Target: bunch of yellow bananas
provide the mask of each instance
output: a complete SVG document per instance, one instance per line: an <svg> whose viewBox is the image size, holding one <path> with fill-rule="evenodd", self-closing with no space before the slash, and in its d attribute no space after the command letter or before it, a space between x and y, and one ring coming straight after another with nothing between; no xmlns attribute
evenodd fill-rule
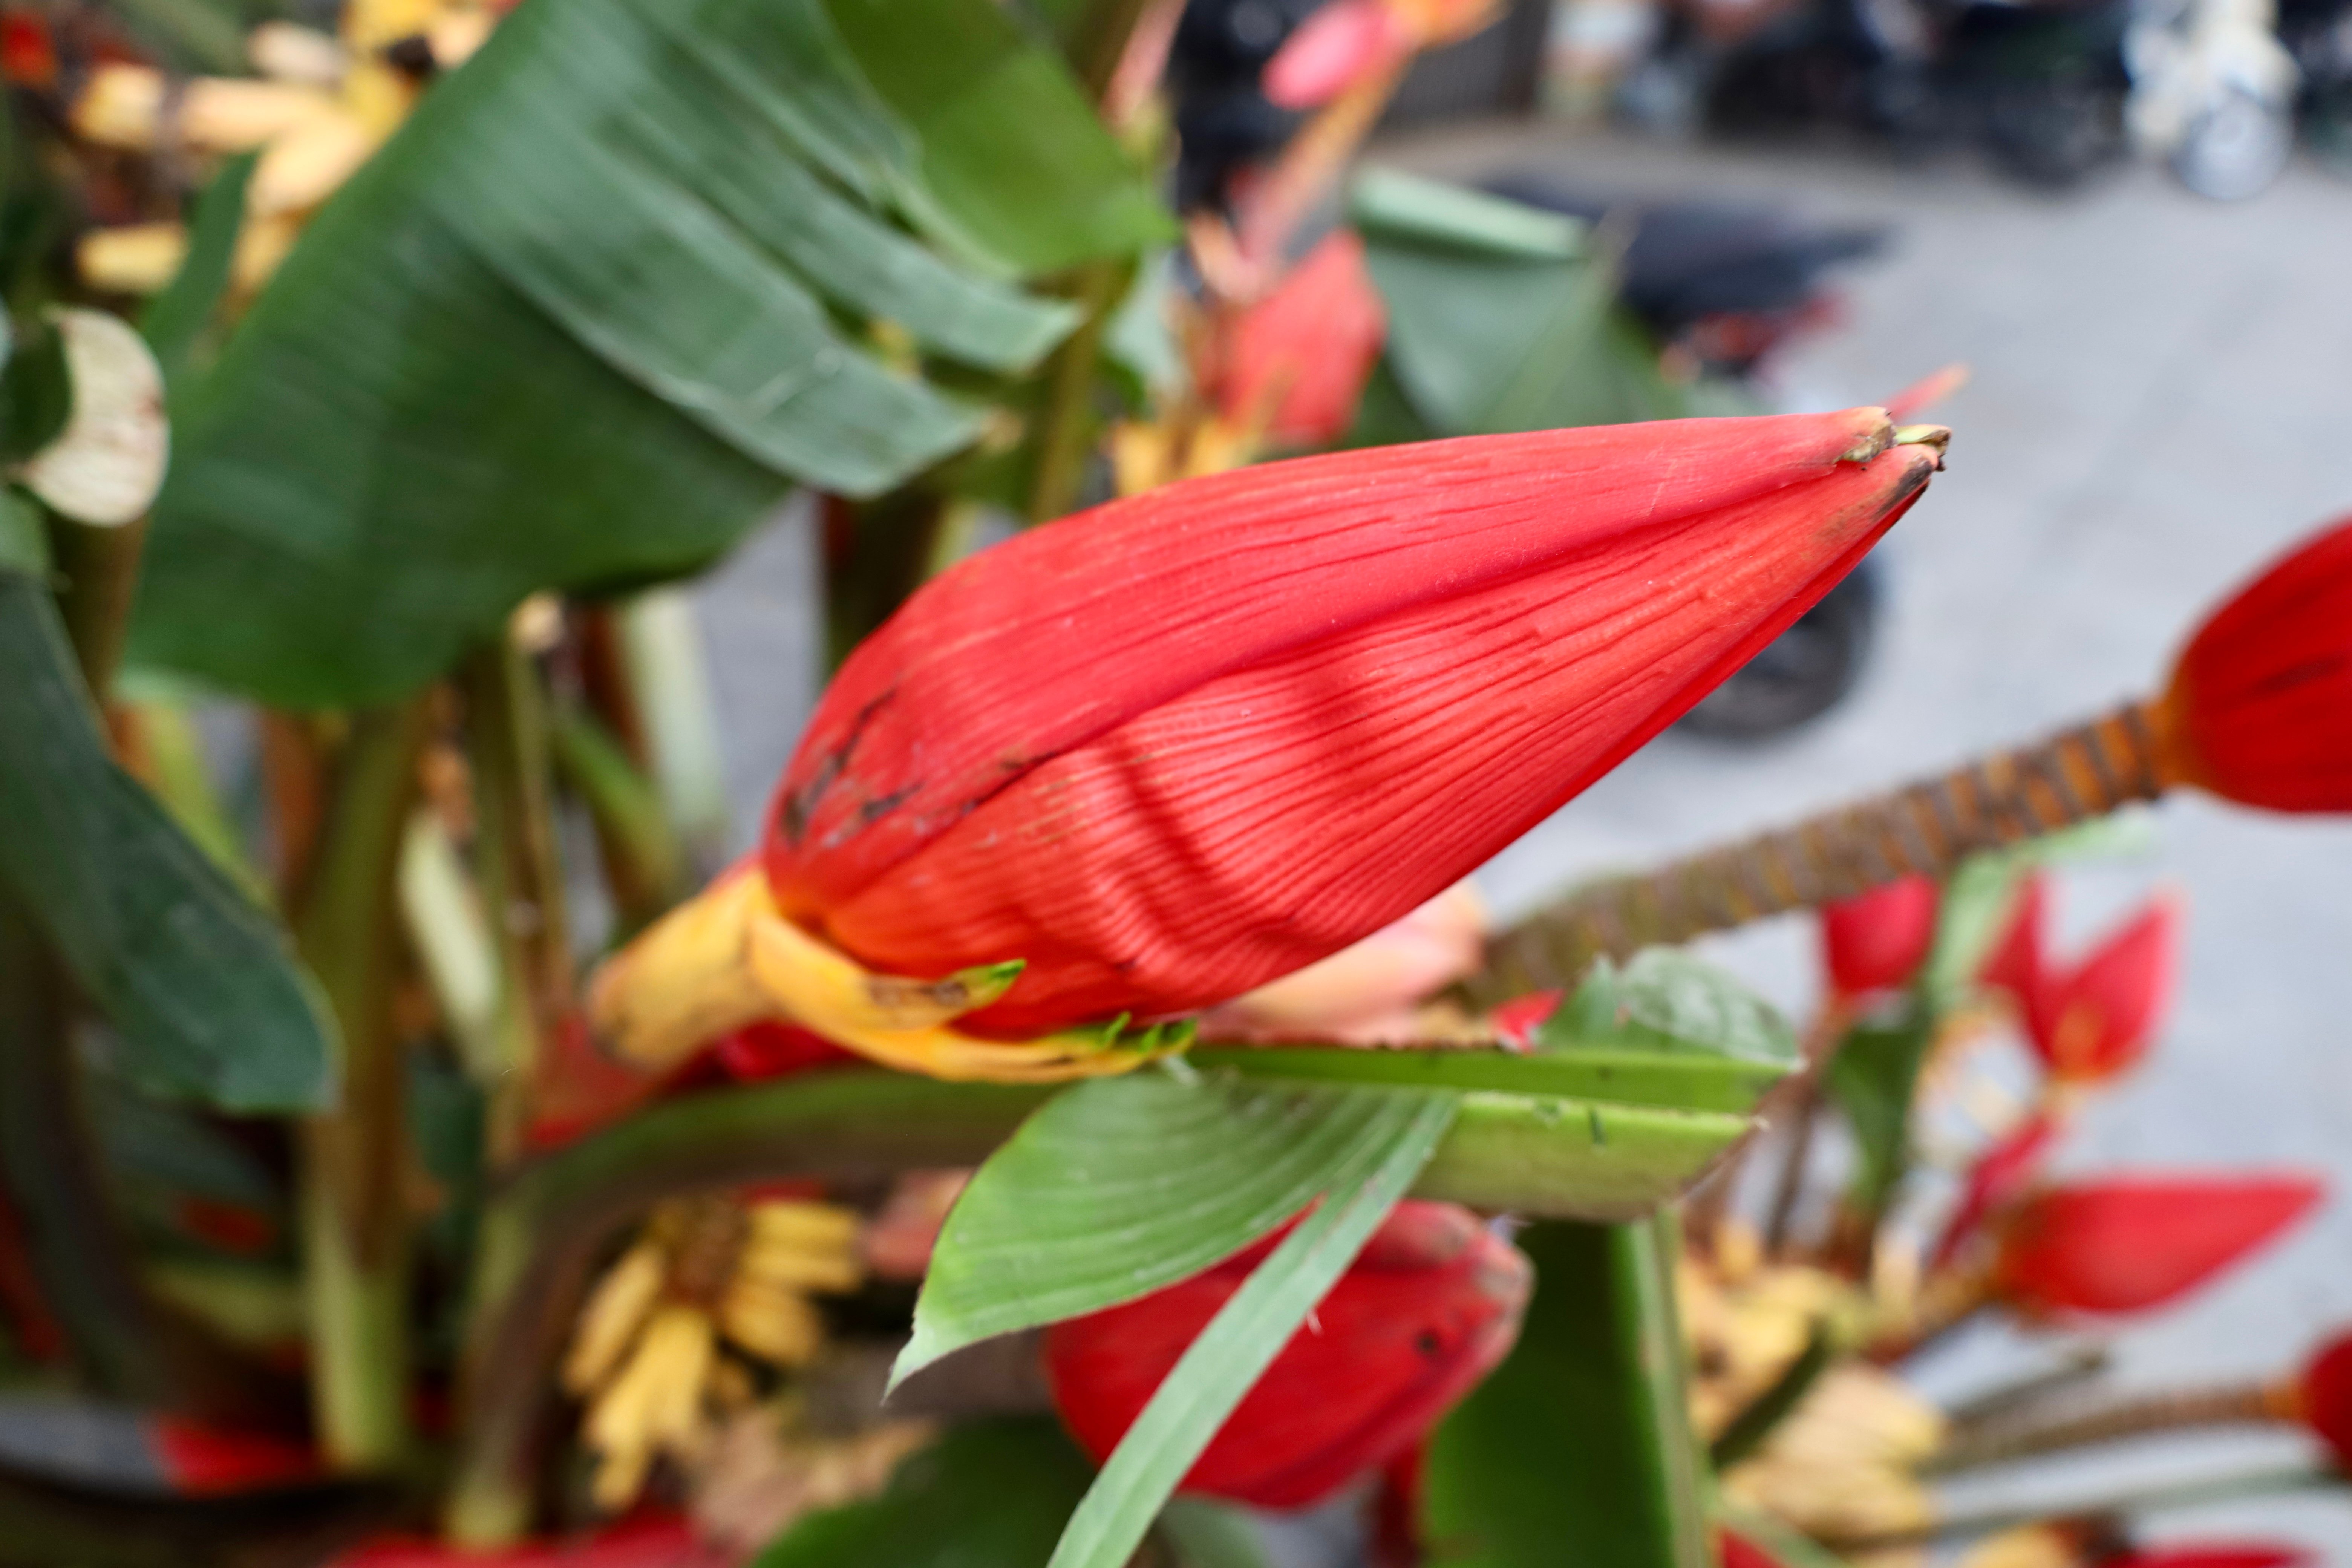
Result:
<svg viewBox="0 0 2352 1568"><path fill-rule="evenodd" d="M583 1309L562 1373L565 1389L588 1403L582 1435L599 1458L591 1490L599 1507L618 1510L635 1500L656 1457L690 1460L708 1442L713 1411L749 1397L752 1385L745 1366L729 1352L783 1370L805 1364L822 1347L824 1325L809 1294L856 1289L865 1275L858 1247L861 1220L853 1211L822 1203L772 1200L744 1204L708 1197L672 1202L655 1211L639 1237L601 1279Z"/></svg>

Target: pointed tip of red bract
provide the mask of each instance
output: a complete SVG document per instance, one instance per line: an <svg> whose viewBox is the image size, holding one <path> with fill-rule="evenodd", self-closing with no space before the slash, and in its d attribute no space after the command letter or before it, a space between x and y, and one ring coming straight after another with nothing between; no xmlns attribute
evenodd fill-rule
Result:
<svg viewBox="0 0 2352 1568"><path fill-rule="evenodd" d="M1356 1261L1261 1377L1187 1475L1182 1489L1272 1509L1307 1507L1410 1447L1510 1350L1531 1283L1526 1259L1465 1210L1439 1203L1400 1203ZM1055 1404L1073 1434L1098 1462L1107 1458L1192 1341L1240 1286L1263 1254L1255 1248L1189 1279L1119 1307L1055 1325L1046 1333L1045 1362Z"/></svg>
<svg viewBox="0 0 2352 1568"><path fill-rule="evenodd" d="M2047 877L2037 869L2021 879L2000 934L1979 969L1979 981L2008 993L2021 1008L2029 1007L2042 980L2049 892Z"/></svg>
<svg viewBox="0 0 2352 1568"><path fill-rule="evenodd" d="M2052 1189L2026 1200L2006 1225L1993 1285L2000 1299L2029 1313L2115 1315L2165 1306L2211 1280L2269 1242L2315 1207L2325 1194L2324 1182L2305 1174L2201 1177L2158 1175L2121 1176Z"/></svg>
<svg viewBox="0 0 2352 1568"><path fill-rule="evenodd" d="M1881 411L1664 423L1456 439L1295 459L1175 484L1032 531L934 579L843 665L780 785L764 858L781 907L875 969L924 976L1019 958L1027 966L1006 997L961 1026L1015 1038L1124 1012L1147 1020L1223 1002L1362 939L1461 879L1672 721L1824 594L1922 491L1936 465L1931 447L1899 445Z"/></svg>
<svg viewBox="0 0 2352 1568"><path fill-rule="evenodd" d="M1935 940L1940 898L1939 886L1928 877L1913 875L1822 908L1821 918L1824 965L1835 992L1849 999L1904 988L1926 960Z"/></svg>
<svg viewBox="0 0 2352 1568"><path fill-rule="evenodd" d="M2161 1027L2175 991L2184 906L2177 893L2154 897L2132 918L2107 935L2073 970L2040 976L2028 1006L2029 1029L2037 1053L2053 1075L2077 1082L2109 1079L2137 1065Z"/></svg>
<svg viewBox="0 0 2352 1568"><path fill-rule="evenodd" d="M2352 812L2352 516L2328 525L2265 570L2205 621L2180 655L2165 703L2176 767L2189 781L2240 804L2286 812Z"/></svg>

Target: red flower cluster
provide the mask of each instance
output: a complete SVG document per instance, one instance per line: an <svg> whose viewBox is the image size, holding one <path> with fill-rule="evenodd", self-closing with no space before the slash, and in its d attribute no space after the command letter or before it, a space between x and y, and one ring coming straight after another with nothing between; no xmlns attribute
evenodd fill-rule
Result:
<svg viewBox="0 0 2352 1568"><path fill-rule="evenodd" d="M2008 929L1981 972L1984 979L2010 992L2017 1000L2035 1054L2054 1079L2074 1082L2103 1081L2129 1070L2143 1058L2169 1006L2178 971L2181 910L2178 898L2161 894L2102 940L2076 965L2053 965L2047 957L2044 933L2048 900L2045 879L2037 874L2027 880Z"/></svg>
<svg viewBox="0 0 2352 1568"><path fill-rule="evenodd" d="M1509 1352L1530 1287L1527 1260L1465 1210L1448 1205L1410 1201L1398 1205L1347 1273L1275 1360L1184 1479L1185 1490L1279 1510L1312 1505L1354 1477L1402 1454ZM1053 1326L1045 1337L1045 1363L1055 1405L1078 1442L1099 1461L1108 1457L1186 1349L1276 1243L1270 1238L1200 1274L1130 1303Z"/></svg>
<svg viewBox="0 0 2352 1568"><path fill-rule="evenodd" d="M1277 447L1317 447L1335 442L1351 427L1362 390L1381 351L1386 331L1386 309L1366 269L1362 242L1351 232L1340 230L1324 238L1268 295L1232 320L1215 385L1220 416L1238 429L1259 431Z"/></svg>

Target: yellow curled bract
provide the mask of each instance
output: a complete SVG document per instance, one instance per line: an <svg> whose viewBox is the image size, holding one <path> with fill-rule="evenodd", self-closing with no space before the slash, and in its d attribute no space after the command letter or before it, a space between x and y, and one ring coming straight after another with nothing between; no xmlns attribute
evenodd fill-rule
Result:
<svg viewBox="0 0 2352 1568"><path fill-rule="evenodd" d="M886 1067L949 1080L1043 1083L1121 1073L1189 1046L1192 1030L1183 1024L1129 1031L1123 1022L1024 1041L987 1040L952 1028L953 1018L985 1007L1004 994L1020 974L1020 963L977 967L933 981L877 973L781 914L758 872L748 868L728 875L645 932L610 963L592 988L589 1011L599 1036L617 1055L648 1068L665 1068L727 1029L763 1018L788 1019Z"/></svg>

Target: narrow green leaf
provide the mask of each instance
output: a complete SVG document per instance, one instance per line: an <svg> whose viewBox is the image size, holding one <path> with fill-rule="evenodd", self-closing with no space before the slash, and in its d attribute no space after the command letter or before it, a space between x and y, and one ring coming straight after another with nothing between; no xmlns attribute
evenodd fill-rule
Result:
<svg viewBox="0 0 2352 1568"><path fill-rule="evenodd" d="M1482 192L1376 166L1359 173L1349 191L1349 217L1366 235L1446 247L1493 258L1527 261L1568 261L1585 253L1586 226L1580 220Z"/></svg>
<svg viewBox="0 0 2352 1568"><path fill-rule="evenodd" d="M315 988L292 960L285 936L109 757L47 588L18 572L0 574L0 874L41 923L83 988L111 1017L120 1039L119 1071L144 1089L245 1112L309 1110L330 1102L333 1078L328 1026Z"/></svg>
<svg viewBox="0 0 2352 1568"><path fill-rule="evenodd" d="M1528 1226L1516 1239L1537 1268L1536 1289L1513 1352L1435 1431L1427 1454L1422 1521L1431 1568L1554 1568L1570 1544L1579 1568L1701 1568L1716 1561L1701 1506L1701 1464L1688 1418L1673 1296L1671 1218L1605 1227L1552 1222Z"/></svg>
<svg viewBox="0 0 2352 1568"><path fill-rule="evenodd" d="M1418 1194L1493 1210L1591 1220L1624 1220L1645 1215L1687 1188L1752 1124L1742 1115L1478 1092L1465 1093L1454 1127L1423 1173Z"/></svg>
<svg viewBox="0 0 2352 1568"><path fill-rule="evenodd" d="M949 232L1008 271L1030 275L1055 271L1096 257L1134 253L1179 237L1165 207L1107 130L1059 56L1028 37L1000 6L965 0L826 0L828 11L873 88L909 126L921 148L921 174Z"/></svg>
<svg viewBox="0 0 2352 1568"><path fill-rule="evenodd" d="M982 1166L944 1226L917 1305L912 1338L894 1366L893 1381L979 1340L1101 1310L1197 1273L1290 1220L1393 1135L1401 1100L1394 1091L1303 1084L1265 1085L1224 1074L1183 1079L1164 1072L1148 1071L1082 1083L1055 1097Z"/></svg>
<svg viewBox="0 0 2352 1568"><path fill-rule="evenodd" d="M1622 1033L1572 1040L1532 1054L1496 1049L1373 1049L1278 1047L1196 1048L1186 1059L1202 1070L1229 1069L1256 1079L1463 1089L1686 1110L1745 1111L1791 1068L1779 1061L1704 1054L1696 1049L1621 1045Z"/></svg>
<svg viewBox="0 0 2352 1568"><path fill-rule="evenodd" d="M1123 1568L1164 1503L1240 1401L1348 1268L1394 1203L1407 1191L1454 1117L1455 1097L1434 1093L1393 1095L1384 1127L1334 1179L1321 1204L1298 1223L1212 1320L1160 1386L1100 1472L1054 1551L1047 1568Z"/></svg>
<svg viewBox="0 0 2352 1568"><path fill-rule="evenodd" d="M1855 1138L1858 1159L1853 1179L1853 1197L1867 1214L1875 1214L1886 1207L1910 1165L1911 1114L1918 1077L1936 1033L1936 1015L1914 998L1898 1016L1867 1020L1849 1030L1825 1068L1822 1085L1845 1116Z"/></svg>
<svg viewBox="0 0 2352 1568"><path fill-rule="evenodd" d="M1801 1352L1771 1384L1756 1395L1733 1416L1709 1446L1708 1456L1711 1464L1719 1473L1755 1453L1801 1402L1836 1357L1839 1347L1825 1321L1816 1320Z"/></svg>
<svg viewBox="0 0 2352 1568"><path fill-rule="evenodd" d="M1032 1568L1044 1560L1091 1479L1091 1468L1050 1417L1016 1417L965 1424L902 1462L881 1496L803 1517L753 1559L753 1568Z"/></svg>
<svg viewBox="0 0 2352 1568"><path fill-rule="evenodd" d="M138 323L170 386L178 384L190 368L191 357L212 323L231 276L236 247L243 225L247 187L260 154L250 153L227 157L194 204L187 253L173 280L146 305Z"/></svg>

